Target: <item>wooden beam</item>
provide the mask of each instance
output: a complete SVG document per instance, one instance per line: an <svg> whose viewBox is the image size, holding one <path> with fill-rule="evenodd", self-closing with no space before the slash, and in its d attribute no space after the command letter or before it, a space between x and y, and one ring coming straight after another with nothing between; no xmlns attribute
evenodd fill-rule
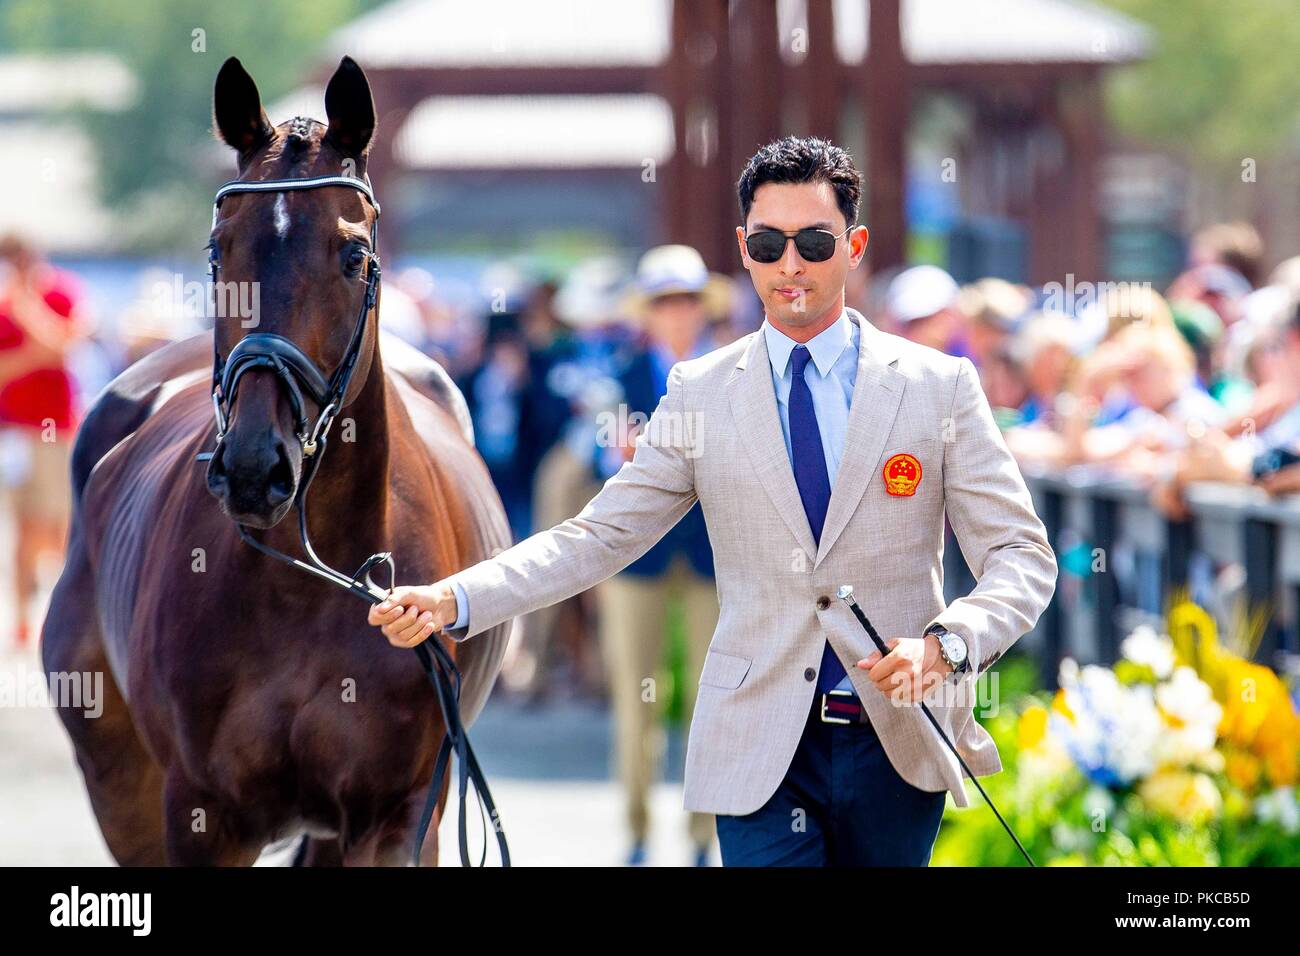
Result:
<svg viewBox="0 0 1300 956"><path fill-rule="evenodd" d="M776 139L785 132L781 124L783 95L785 91L780 68L781 63L777 27L776 0L736 0L732 20L732 97L736 104L733 122L733 149L731 160L734 176L738 178L743 164L762 146Z"/></svg>
<svg viewBox="0 0 1300 956"><path fill-rule="evenodd" d="M658 188L665 201L664 239L671 243L690 243L692 235L691 199L693 187L693 166L687 154L688 116L692 99L692 76L686 50L695 29L695 5L685 0L674 0L671 16L669 55L658 77L658 87L670 106L673 119L674 151L670 160L656 172Z"/></svg>
<svg viewBox="0 0 1300 956"><path fill-rule="evenodd" d="M876 272L905 263L905 147L910 108L911 79L901 40L900 0L870 0L869 48L862 80L861 98L866 110L868 151L866 182L867 206L866 224L871 232L868 254L872 271Z"/></svg>
<svg viewBox="0 0 1300 956"><path fill-rule="evenodd" d="M804 76L807 106L805 135L815 136L839 142L840 101L836 80L838 56L834 41L834 27L833 4L828 0L810 0L807 6L808 54L800 68Z"/></svg>
<svg viewBox="0 0 1300 956"><path fill-rule="evenodd" d="M584 95L602 93L640 93L655 90L661 66L612 66L608 67L535 67L399 68L379 67L367 69L367 76L373 84L377 78L388 76L396 87L415 102L433 95ZM332 73L332 69L316 73L314 81L324 84Z"/></svg>

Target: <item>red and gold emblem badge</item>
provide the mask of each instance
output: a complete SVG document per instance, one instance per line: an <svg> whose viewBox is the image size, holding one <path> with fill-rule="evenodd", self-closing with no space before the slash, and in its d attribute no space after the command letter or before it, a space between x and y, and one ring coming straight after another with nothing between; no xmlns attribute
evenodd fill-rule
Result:
<svg viewBox="0 0 1300 956"><path fill-rule="evenodd" d="M910 454L900 453L889 458L884 467L883 474L887 492L894 496L913 496L922 478L922 467L919 461Z"/></svg>

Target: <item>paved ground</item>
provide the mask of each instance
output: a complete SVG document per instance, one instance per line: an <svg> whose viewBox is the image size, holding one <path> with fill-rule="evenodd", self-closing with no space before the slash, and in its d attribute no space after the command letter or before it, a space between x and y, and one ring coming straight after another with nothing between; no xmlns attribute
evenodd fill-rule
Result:
<svg viewBox="0 0 1300 956"><path fill-rule="evenodd" d="M626 851L622 794L609 775L610 720L603 708L571 702L533 710L498 702L490 704L471 731L471 739L487 776L517 865L618 865ZM99 835L69 745L55 714L44 707L0 706L0 865L112 865ZM681 734L672 734L666 765L670 779L653 793L653 818L657 822L648 851L650 865L686 865L692 857L680 800ZM11 680L35 673L38 665L34 648L20 654L10 647L0 651L0 673ZM444 863L458 863L454 810L440 829ZM482 829L477 804L471 797L469 827L471 846L477 853ZM288 853L263 859L268 863L280 862Z"/></svg>
<svg viewBox="0 0 1300 956"><path fill-rule="evenodd" d="M469 734L495 797L516 865L620 865L627 850L622 794L610 775L611 723L605 708L576 701L527 710L496 696L489 704ZM0 865L112 865L111 859L99 835L69 743L53 711L40 707L0 705ZM648 849L649 865L686 865L693 859L681 802L682 734L672 733L665 763L665 781L653 792L652 814L656 824ZM0 507L0 678L13 679L36 673L39 665L35 645L19 651L11 639L16 618L11 585L12 528L6 510ZM456 825L453 801L449 801L450 812L440 828L443 863L458 864ZM471 797L469 828L471 849L482 846L477 803ZM272 864L289 855L287 851L263 859Z"/></svg>

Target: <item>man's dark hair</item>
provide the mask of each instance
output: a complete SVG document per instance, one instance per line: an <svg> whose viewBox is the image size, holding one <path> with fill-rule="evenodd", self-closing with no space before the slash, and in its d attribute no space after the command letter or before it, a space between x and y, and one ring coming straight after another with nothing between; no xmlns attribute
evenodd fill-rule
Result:
<svg viewBox="0 0 1300 956"><path fill-rule="evenodd" d="M856 223L862 186L861 176L848 152L828 141L814 137L803 138L788 136L761 147L746 164L737 185L742 224L747 220L756 190L765 183L799 183L826 182L833 188L837 203L849 227Z"/></svg>

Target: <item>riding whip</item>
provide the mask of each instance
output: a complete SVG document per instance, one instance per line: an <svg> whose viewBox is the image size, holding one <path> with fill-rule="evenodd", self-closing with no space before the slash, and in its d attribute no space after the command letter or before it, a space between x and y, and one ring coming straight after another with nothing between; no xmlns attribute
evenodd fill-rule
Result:
<svg viewBox="0 0 1300 956"><path fill-rule="evenodd" d="M1031 867L1037 866L1012 829L1002 816L958 751L953 743L947 736L923 699L919 706L941 738L956 757L961 767L970 777L988 805ZM853 597L853 587L845 583L837 591L837 596L846 602L883 657L891 652Z"/></svg>

